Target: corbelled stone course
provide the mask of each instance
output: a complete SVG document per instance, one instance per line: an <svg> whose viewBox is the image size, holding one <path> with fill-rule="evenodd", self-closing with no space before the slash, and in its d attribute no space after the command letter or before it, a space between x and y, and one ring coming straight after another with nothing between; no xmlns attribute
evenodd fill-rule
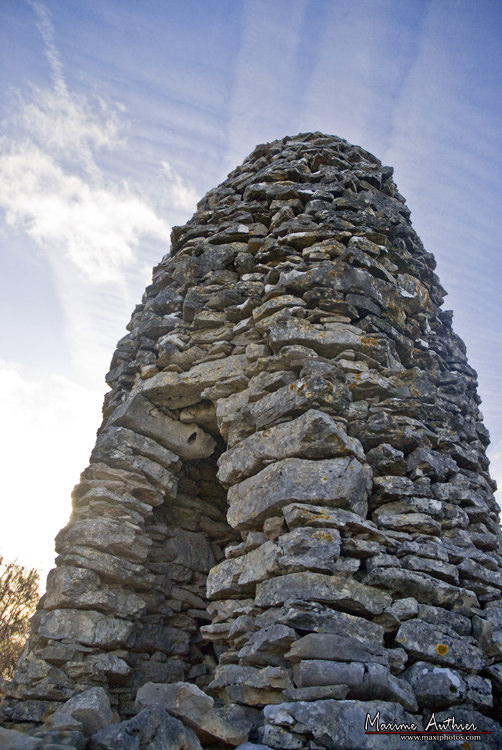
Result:
<svg viewBox="0 0 502 750"><path fill-rule="evenodd" d="M392 171L371 154L336 137L311 132L259 146L224 182L205 196L187 225L173 228L171 250L161 261L112 358L100 430L90 461L74 491L72 518L56 539L58 558L33 621L30 639L13 681L5 687L2 711L10 742L95 748L192 748L353 749L402 746L398 735L365 735L366 716L425 728L431 716L476 725L488 749L502 746L500 719L502 687L502 565L499 514L485 451L489 440L479 409L476 375L442 305L445 293L434 272L435 262L412 229L409 212L392 179Z"/></svg>

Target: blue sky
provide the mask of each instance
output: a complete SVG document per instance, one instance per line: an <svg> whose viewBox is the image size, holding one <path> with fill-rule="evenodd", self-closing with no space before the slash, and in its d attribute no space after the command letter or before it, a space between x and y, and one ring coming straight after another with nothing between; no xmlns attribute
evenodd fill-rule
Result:
<svg viewBox="0 0 502 750"><path fill-rule="evenodd" d="M152 266L168 250L170 226L186 222L198 201L259 143L302 131L321 130L362 145L395 169L395 179L412 212L412 220L426 247L436 255L441 281L449 293L444 307L455 310L454 327L467 344L470 363L478 370L485 421L492 435L492 472L502 483L502 373L500 216L502 184L502 4L497 0L183 0L103 0L1 0L0 71L3 95L0 102L0 314L0 395L2 414L3 501L0 552L46 570L53 560L52 539L70 513L69 493L88 460L99 421L105 374L114 348L150 276Z"/></svg>

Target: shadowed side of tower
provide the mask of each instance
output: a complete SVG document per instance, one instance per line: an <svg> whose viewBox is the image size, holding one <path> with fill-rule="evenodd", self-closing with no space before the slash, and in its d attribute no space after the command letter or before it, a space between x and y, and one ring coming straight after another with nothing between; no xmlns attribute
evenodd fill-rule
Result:
<svg viewBox="0 0 502 750"><path fill-rule="evenodd" d="M146 723L157 702L195 731L203 747L235 746L249 737L271 748L400 748L400 737L365 735L365 716L425 728L432 713L489 731L486 747L498 747L502 677L502 572L498 515L485 450L489 439L478 408L475 373L442 305L444 292L434 271L435 262L412 229L407 208L392 179L392 170L366 151L339 138L313 132L260 146L218 187L206 194L190 222L173 230L171 252L161 261L112 359L102 423L90 462L74 492L72 518L56 539L59 556L33 622L31 638L4 700L4 715L12 721L48 722L84 695L107 696L124 721ZM114 727L102 729L99 748L112 746Z"/></svg>

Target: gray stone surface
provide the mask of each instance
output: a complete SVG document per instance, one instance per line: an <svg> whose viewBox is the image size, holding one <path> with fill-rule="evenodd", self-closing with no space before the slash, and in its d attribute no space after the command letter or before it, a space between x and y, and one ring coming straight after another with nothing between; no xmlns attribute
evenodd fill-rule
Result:
<svg viewBox="0 0 502 750"><path fill-rule="evenodd" d="M129 523L121 523L115 520L103 518L95 518L79 521L70 525L64 532L64 538L58 543L57 552L64 552L76 543L106 551L118 557L135 562L145 561L152 543L150 539L142 533L141 529Z"/></svg>
<svg viewBox="0 0 502 750"><path fill-rule="evenodd" d="M188 374L172 372L159 373L143 383L139 392L157 406L169 409L184 407L196 403L204 397L204 390L218 383L225 383L228 393L220 392L220 398L231 394L244 388L247 384L248 380L243 371L247 359L241 354L220 359L215 362L206 362L195 365L191 368Z"/></svg>
<svg viewBox="0 0 502 750"><path fill-rule="evenodd" d="M277 545L271 541L267 541L262 545L241 557L222 561L219 565L212 568L207 579L207 593L209 598L222 598L226 596L251 590L258 583L280 572L278 559L280 551Z"/></svg>
<svg viewBox="0 0 502 750"><path fill-rule="evenodd" d="M194 732L172 716L159 705L154 705L146 708L131 719L117 724L113 724L95 733L91 739L90 746L91 750L142 750L146 747L150 750L203 750Z"/></svg>
<svg viewBox="0 0 502 750"><path fill-rule="evenodd" d="M279 460L292 457L308 459L321 459L349 455L353 455L361 461L365 458L360 442L349 437L330 415L318 410L310 409L304 414L289 422L279 424L251 435L233 448L223 454L219 461L218 477L225 486L234 484L259 471L272 460Z"/></svg>
<svg viewBox="0 0 502 750"><path fill-rule="evenodd" d="M434 710L440 710L456 704L470 703L479 708L489 709L493 705L492 688L490 680L476 675L471 675L446 667L440 667L424 661L417 661L403 673L403 678L409 682L413 689L420 707L425 707Z"/></svg>
<svg viewBox="0 0 502 750"><path fill-rule="evenodd" d="M228 521L233 527L244 530L254 528L268 516L273 515L284 506L292 502L303 501L312 502L331 507L349 507L364 517L366 512L366 501L370 483L370 472L355 458L346 457L314 461L296 458L284 459L265 468L255 475L231 487L228 493L229 504Z"/></svg>
<svg viewBox="0 0 502 750"><path fill-rule="evenodd" d="M110 421L110 425L126 427L134 433L149 437L182 458L187 459L201 458L211 454L214 449L214 440L195 423L181 423L161 411L147 398L139 393L136 393L115 411Z"/></svg>
<svg viewBox="0 0 502 750"><path fill-rule="evenodd" d="M113 722L113 714L110 705L109 699L103 688L97 687L88 689L68 700L61 708L57 709L51 717L51 727L60 725L61 721L65 716L69 716L81 724L86 735L90 735L95 733Z"/></svg>
<svg viewBox="0 0 502 750"><path fill-rule="evenodd" d="M396 595L411 595L418 601L426 604L430 603L439 606L468 611L469 609L478 605L477 597L473 592L444 582L428 574L395 568L377 568L364 579L367 585L376 585L389 590Z"/></svg>
<svg viewBox="0 0 502 750"><path fill-rule="evenodd" d="M14 730L7 729L0 727L0 747L3 750L37 750L42 748L42 740L28 736L27 734Z"/></svg>
<svg viewBox="0 0 502 750"><path fill-rule="evenodd" d="M378 529L375 524L362 518L352 511L340 508L325 507L321 505L314 505L307 503L292 503L282 508L282 512L289 528L293 529L299 526L304 526L335 528L351 538L352 533L380 541L385 541L386 537Z"/></svg>
<svg viewBox="0 0 502 750"><path fill-rule="evenodd" d="M91 610L79 610L64 609L60 610L53 610L43 613L40 619L40 627L39 631L42 636L58 641L59 640L73 638L84 645L108 648L115 648L125 644L132 631L133 625L128 621L110 617Z"/></svg>
<svg viewBox="0 0 502 750"><path fill-rule="evenodd" d="M51 570L49 574L48 591L44 599L44 609L72 608L93 609L125 618L140 614L146 607L145 599L132 592L128 592L119 588L112 588L101 582L96 572L87 569L70 566L65 566Z"/></svg>
<svg viewBox="0 0 502 750"><path fill-rule="evenodd" d="M193 729L201 740L212 741L219 741L227 745L235 746L247 739L251 725L243 720L230 722L224 719L214 706L214 701L195 685L182 682L167 684L146 683L139 689L136 698L136 707L141 710L152 704L158 704L162 706L172 715L182 720L185 724Z"/></svg>
<svg viewBox="0 0 502 750"><path fill-rule="evenodd" d="M456 637L446 630L417 619L410 619L401 625L395 639L412 657L427 660L432 660L441 665L450 665L469 672L477 672L481 670L485 663L482 652L475 646L472 638L464 638Z"/></svg>
<svg viewBox="0 0 502 750"><path fill-rule="evenodd" d="M238 654L241 663L264 666L278 666L285 663L284 658L290 658L288 650L291 645L297 638L297 633L293 628L280 624L275 624L266 628L260 629L252 635Z"/></svg>
<svg viewBox="0 0 502 750"><path fill-rule="evenodd" d="M483 750L498 750L502 743L502 732L500 723L478 711L472 709L471 707L461 706L453 710L449 709L434 714L434 723L431 727L431 729L437 725L440 732L442 727L449 728L452 724L452 716L459 727L473 726L486 733L481 735L481 739ZM461 743L454 741L445 745L449 750L448 746L461 750Z"/></svg>
<svg viewBox="0 0 502 750"><path fill-rule="evenodd" d="M398 723L416 724L416 718L404 710L400 704L386 701L364 701L348 700L338 701L328 700L326 701L285 703L268 707L264 711L266 721L273 725L290 727L299 734L310 735L323 747L333 750L372 750L377 747L383 750L397 750L403 746L399 735L389 735L377 736L365 733L365 724L368 713L373 720L379 711L379 721L383 724ZM406 741L406 746L417 750L421 745L419 740Z"/></svg>
<svg viewBox="0 0 502 750"><path fill-rule="evenodd" d="M381 613L391 602L390 596L381 591L366 586L341 574L326 575L318 573L303 572L289 574L268 580L257 585L256 602L261 606L276 606L290 600L301 599L312 599L322 602L328 602L347 609L351 613L369 616Z"/></svg>
<svg viewBox="0 0 502 750"><path fill-rule="evenodd" d="M388 650L371 642L365 643L349 636L330 633L311 633L294 642L288 654L288 658L294 663L304 659L320 659L336 661L346 661L350 654L350 661L378 663L384 665L389 664Z"/></svg>
<svg viewBox="0 0 502 750"><path fill-rule="evenodd" d="M282 572L291 572L305 570L310 570L322 572L335 572L337 563L340 553L341 541L339 532L332 528L317 528L306 527L295 529L288 533L282 534L278 540L279 553L278 562Z"/></svg>
<svg viewBox="0 0 502 750"><path fill-rule="evenodd" d="M227 702L234 702L252 706L262 707L269 704L280 703L284 698L284 691L293 687L292 678L286 668L269 666L265 667L245 666L235 664L221 665L216 669L213 681L208 685L208 690L218 695Z"/></svg>

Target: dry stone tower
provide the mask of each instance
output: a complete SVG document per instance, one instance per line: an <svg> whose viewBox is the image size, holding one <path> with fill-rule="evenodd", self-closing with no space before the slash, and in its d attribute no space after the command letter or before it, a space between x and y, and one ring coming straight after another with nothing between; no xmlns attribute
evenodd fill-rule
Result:
<svg viewBox="0 0 502 750"><path fill-rule="evenodd" d="M502 564L498 515L485 450L489 439L478 408L475 373L467 362L464 345L451 328L451 312L441 310L444 292L434 271L435 263L411 227L408 210L392 179L392 169L364 150L336 137L311 132L260 146L217 188L208 193L187 225L173 228L171 252L161 261L112 359L101 425L90 461L73 493L73 516L55 540L59 556L35 617L30 642L4 700L4 715L11 722L49 722L85 695L107 695L122 722L100 730L88 746L100 749L128 747L123 738L173 720L187 743L148 745L172 748L262 747L294 749L402 747L400 737L365 735L365 717L380 712L380 721L426 727L431 716L488 731L479 747L499 747L502 680ZM424 747L415 739L405 747Z"/></svg>

